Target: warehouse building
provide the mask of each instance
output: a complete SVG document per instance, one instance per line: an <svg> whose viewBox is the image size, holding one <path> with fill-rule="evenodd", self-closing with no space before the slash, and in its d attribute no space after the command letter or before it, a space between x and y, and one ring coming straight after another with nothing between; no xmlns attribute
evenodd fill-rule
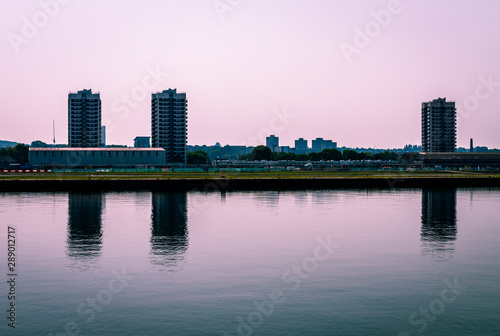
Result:
<svg viewBox="0 0 500 336"><path fill-rule="evenodd" d="M50 148L29 148L29 162L32 167L72 168L135 168L140 166L156 167L165 165L166 153L162 148Z"/></svg>
<svg viewBox="0 0 500 336"><path fill-rule="evenodd" d="M479 167L485 168L487 167L500 168L500 153L456 153L407 153L402 156L401 163L404 164L411 164L424 167L434 167L438 166L450 168Z"/></svg>

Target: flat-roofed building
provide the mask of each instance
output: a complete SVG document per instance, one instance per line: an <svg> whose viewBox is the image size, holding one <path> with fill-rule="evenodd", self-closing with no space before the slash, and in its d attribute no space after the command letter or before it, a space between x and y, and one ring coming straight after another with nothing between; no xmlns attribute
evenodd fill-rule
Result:
<svg viewBox="0 0 500 336"><path fill-rule="evenodd" d="M165 150L158 148L155 149L151 148L53 148L48 147L44 148L29 148L29 164L35 167L50 167L73 168L102 168L107 167L111 168L115 167L120 168L133 168L139 166L148 166L152 167L165 165Z"/></svg>
<svg viewBox="0 0 500 336"><path fill-rule="evenodd" d="M295 140L295 153L298 154L305 154L308 150L308 141L303 138L299 138L298 140Z"/></svg>
<svg viewBox="0 0 500 336"><path fill-rule="evenodd" d="M101 126L101 147L105 147L106 145L106 126L102 125L104 126Z"/></svg>
<svg viewBox="0 0 500 336"><path fill-rule="evenodd" d="M85 89L74 93L69 92L68 97L68 143L69 147L75 147L79 148L84 147L101 147L103 144L101 122L101 104L100 93L92 93L91 89Z"/></svg>
<svg viewBox="0 0 500 336"><path fill-rule="evenodd" d="M322 138L318 138L314 140L312 140L312 151L315 152L320 152L325 149L332 149L337 148L337 143L332 141L333 140L325 140Z"/></svg>
<svg viewBox="0 0 500 336"><path fill-rule="evenodd" d="M177 93L177 89L170 89L152 94L151 109L152 148L164 148L166 152L166 163L186 163L187 129L187 104L186 93Z"/></svg>
<svg viewBox="0 0 500 336"><path fill-rule="evenodd" d="M400 161L405 164L412 164L420 166L433 167L437 166L453 168L474 167L484 167L500 168L500 153L472 153L466 152L460 153L456 152L452 153L439 153L405 153Z"/></svg>
<svg viewBox="0 0 500 336"><path fill-rule="evenodd" d="M421 117L422 128L421 132L422 138L422 151L427 153L440 152L455 152L456 148L456 110L454 101L446 101L446 98L439 98L428 102L422 102Z"/></svg>
<svg viewBox="0 0 500 336"><path fill-rule="evenodd" d="M279 152L286 153L290 153L291 151L291 150L290 146L280 146L279 148Z"/></svg>
<svg viewBox="0 0 500 336"><path fill-rule="evenodd" d="M139 136L134 139L134 147L137 148L149 148L151 147L150 142L150 137L143 136Z"/></svg>
<svg viewBox="0 0 500 336"><path fill-rule="evenodd" d="M266 146L271 149L272 152L278 152L279 148L279 137L276 137L275 135L271 135L267 137L266 138Z"/></svg>

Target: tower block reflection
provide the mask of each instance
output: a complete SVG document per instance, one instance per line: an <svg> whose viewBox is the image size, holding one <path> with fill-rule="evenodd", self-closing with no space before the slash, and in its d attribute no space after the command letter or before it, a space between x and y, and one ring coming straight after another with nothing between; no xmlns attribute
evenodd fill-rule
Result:
<svg viewBox="0 0 500 336"><path fill-rule="evenodd" d="M457 192L456 188L450 189L434 189L424 188L422 191L422 226L421 231L422 253L430 256L437 260L447 260L451 258L454 251L454 244L457 234L457 213L456 209L457 203Z"/></svg>
<svg viewBox="0 0 500 336"><path fill-rule="evenodd" d="M163 193L153 192L152 197L152 209L151 246L151 264L158 266L166 266L170 272L178 266L178 262L184 260L184 255L187 250L188 246L187 211L187 193Z"/></svg>
<svg viewBox="0 0 500 336"><path fill-rule="evenodd" d="M102 245L102 219L103 195L100 193L78 193L70 192L68 203L68 224L67 253L70 258L81 260L91 260L100 257Z"/></svg>

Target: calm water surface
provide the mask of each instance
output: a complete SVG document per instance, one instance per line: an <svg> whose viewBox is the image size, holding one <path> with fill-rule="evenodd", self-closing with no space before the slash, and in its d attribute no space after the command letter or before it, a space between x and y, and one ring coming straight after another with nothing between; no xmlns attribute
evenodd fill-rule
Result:
<svg viewBox="0 0 500 336"><path fill-rule="evenodd" d="M495 189L352 191L189 193L0 193L1 240L4 262L3 278L7 278L7 226L15 226L17 239L16 330L7 327L8 285L2 280L2 322L0 334L35 335L426 335L500 335L500 189Z"/></svg>

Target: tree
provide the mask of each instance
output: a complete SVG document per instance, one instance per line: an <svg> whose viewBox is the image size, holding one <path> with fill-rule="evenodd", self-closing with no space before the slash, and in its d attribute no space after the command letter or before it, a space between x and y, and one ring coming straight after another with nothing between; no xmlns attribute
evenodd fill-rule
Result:
<svg viewBox="0 0 500 336"><path fill-rule="evenodd" d="M273 154L270 148L266 146L260 145L256 147L255 147L251 153L250 157L250 161L271 160L273 160Z"/></svg>
<svg viewBox="0 0 500 336"><path fill-rule="evenodd" d="M308 156L305 154L297 154L295 160L298 161L308 161Z"/></svg>
<svg viewBox="0 0 500 336"><path fill-rule="evenodd" d="M373 159L373 154L368 152L361 152L363 153L359 153L358 158L360 160L369 160Z"/></svg>
<svg viewBox="0 0 500 336"><path fill-rule="evenodd" d="M296 154L294 153L289 153L281 152L279 153L274 153L274 159L277 160L295 160L296 158Z"/></svg>
<svg viewBox="0 0 500 336"><path fill-rule="evenodd" d="M39 148L44 147L48 147L50 146L46 143L39 140L37 140L32 142L30 147L35 147Z"/></svg>
<svg viewBox="0 0 500 336"><path fill-rule="evenodd" d="M319 161L323 158L321 158L321 154L319 153L309 153L308 158L310 159L308 160L315 161Z"/></svg>
<svg viewBox="0 0 500 336"><path fill-rule="evenodd" d="M192 152L190 151L186 153L187 161L188 164L204 164L208 162L208 155L206 152L198 150L199 151L194 151Z"/></svg>
<svg viewBox="0 0 500 336"><path fill-rule="evenodd" d="M29 159L29 147L26 145L22 144L18 144L14 147L8 147L0 149L0 155L7 155L12 157L17 163L22 164L27 164Z"/></svg>
<svg viewBox="0 0 500 336"><path fill-rule="evenodd" d="M375 154L374 157L375 160L398 160L398 154L388 151L383 151L385 152Z"/></svg>
<svg viewBox="0 0 500 336"><path fill-rule="evenodd" d="M344 160L358 160L359 155L357 151L346 149L345 149L342 154Z"/></svg>
<svg viewBox="0 0 500 336"><path fill-rule="evenodd" d="M342 154L339 150L335 149L325 149L320 152L321 158L323 160L331 160L338 161L342 159Z"/></svg>
<svg viewBox="0 0 500 336"><path fill-rule="evenodd" d="M237 159L239 160L246 161L244 160L249 161L250 159L251 153L249 153L245 154L239 155L241 156Z"/></svg>

